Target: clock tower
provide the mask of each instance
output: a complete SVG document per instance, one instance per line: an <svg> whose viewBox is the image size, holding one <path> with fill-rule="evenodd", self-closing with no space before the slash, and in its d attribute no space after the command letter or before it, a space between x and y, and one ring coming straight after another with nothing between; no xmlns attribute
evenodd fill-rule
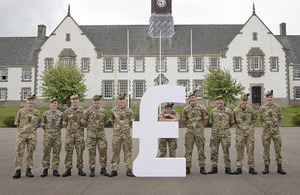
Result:
<svg viewBox="0 0 300 195"><path fill-rule="evenodd" d="M148 35L153 38L159 38L161 33L162 38L170 38L175 34L173 17L172 16L172 0L151 0L152 2L151 7L151 14L149 28Z"/></svg>

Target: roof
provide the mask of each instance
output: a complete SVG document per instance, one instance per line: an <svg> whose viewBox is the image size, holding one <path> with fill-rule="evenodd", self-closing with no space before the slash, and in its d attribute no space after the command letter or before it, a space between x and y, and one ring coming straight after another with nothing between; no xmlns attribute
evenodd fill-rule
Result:
<svg viewBox="0 0 300 195"><path fill-rule="evenodd" d="M290 63L296 64L300 64L300 37L299 35L287 36L283 36L277 35L276 38L283 44L285 48L290 50Z"/></svg>
<svg viewBox="0 0 300 195"><path fill-rule="evenodd" d="M46 38L40 39L42 38L32 37L0 37L0 66L31 66L36 64L36 62L34 56L34 51L40 48L40 47L46 40Z"/></svg>

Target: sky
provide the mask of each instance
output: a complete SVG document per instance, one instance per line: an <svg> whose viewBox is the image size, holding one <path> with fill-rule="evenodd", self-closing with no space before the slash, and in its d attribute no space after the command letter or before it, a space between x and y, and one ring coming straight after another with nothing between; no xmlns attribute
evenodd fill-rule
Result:
<svg viewBox="0 0 300 195"><path fill-rule="evenodd" d="M51 34L64 18L67 14L69 3L71 7L71 15L78 25L120 25L124 24L148 25L151 14L151 0L25 0L1 0L0 5L0 37L32 37L37 35L37 25L44 24L47 28L47 36ZM279 35L279 24L285 22L287 26L287 35L300 35L300 14L299 10L300 0L204 0L172 0L172 13L175 25L178 24L245 24L252 14L253 2L255 5L256 14L275 35Z"/></svg>

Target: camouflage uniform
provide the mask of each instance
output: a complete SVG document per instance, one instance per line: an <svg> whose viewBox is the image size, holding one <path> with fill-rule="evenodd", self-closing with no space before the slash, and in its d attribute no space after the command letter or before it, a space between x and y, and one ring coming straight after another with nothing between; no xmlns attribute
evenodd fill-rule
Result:
<svg viewBox="0 0 300 195"><path fill-rule="evenodd" d="M234 110L233 113L236 126L236 146L235 144L237 151L237 159L236 164L237 168L241 168L244 157L244 149L246 145L248 157L248 162L249 168L253 168L255 167L254 156L254 145L255 141L254 134L254 128L253 124L254 124L257 118L257 116L254 110L251 106L247 106L246 109L242 110L241 106L237 106Z"/></svg>
<svg viewBox="0 0 300 195"><path fill-rule="evenodd" d="M225 168L230 168L231 164L229 152L229 149L231 145L231 143L230 123L233 124L234 122L234 118L233 113L230 108L225 107L225 108L221 110L217 108L212 109L210 116L210 122L213 126L212 127L211 140L210 138L211 155L212 167L217 167L218 161L218 152L220 143L221 143L223 151Z"/></svg>
<svg viewBox="0 0 300 195"><path fill-rule="evenodd" d="M49 110L43 114L42 118L41 127L45 127L44 132L44 140L43 144L44 148L44 154L42 162L44 170L45 169L49 169L50 167L50 159L51 147L53 152L52 161L52 169L54 170L58 170L59 166L60 158L60 154L62 142L61 138L62 118L63 114L62 112L58 110L54 112L53 112Z"/></svg>
<svg viewBox="0 0 300 195"><path fill-rule="evenodd" d="M194 145L195 143L198 151L198 156L199 166L201 167L205 167L205 162L206 158L204 152L205 141L204 130L203 121L207 119L208 119L208 113L205 107L199 104L198 104L194 107L190 106L192 105L188 105L183 109L182 116L183 120L188 122L187 123L187 131L185 137L185 149L186 167L191 167L192 165L192 153Z"/></svg>
<svg viewBox="0 0 300 195"><path fill-rule="evenodd" d="M264 164L267 165L271 164L270 159L270 149L271 139L273 139L274 147L276 155L276 163L278 164L282 164L281 147L282 143L282 139L280 134L279 125L280 127L279 120L282 119L282 113L281 109L278 105L274 104L270 105L264 104L266 105L261 106L259 110L259 119L263 121L263 128L262 141L264 149L264 154L263 158L264 160Z"/></svg>
<svg viewBox="0 0 300 195"><path fill-rule="evenodd" d="M124 160L126 167L127 172L132 170L132 140L130 132L130 124L133 120L133 111L129 108L122 108L122 109L117 106L111 110L110 116L110 120L114 123L113 133L112 146L113 152L113 156L111 161L112 165L112 169L113 171L117 171L119 166L120 156L121 147L123 147L124 155Z"/></svg>
<svg viewBox="0 0 300 195"><path fill-rule="evenodd" d="M107 164L107 143L105 135L105 131L104 128L107 122L107 114L105 109L101 107L98 109L93 106L91 106L84 111L82 120L81 121L82 123L87 124L87 136L86 143L88 148L89 154L89 169L95 169L96 148L98 145L99 159L101 165L101 168L105 168Z"/></svg>
<svg viewBox="0 0 300 195"><path fill-rule="evenodd" d="M37 128L40 126L41 118L40 112L36 109L34 109L31 111L27 108L26 107L19 110L16 116L14 123L18 128L18 134L16 144L16 153L15 166L15 170L21 170L23 157L25 151L25 147L27 144L27 156L26 160L27 164L27 169L32 169L33 165L33 151L35 150L37 141L36 142L37 132Z"/></svg>
<svg viewBox="0 0 300 195"><path fill-rule="evenodd" d="M83 169L83 152L85 148L84 135L84 128L81 123L81 119L83 115L84 110L85 109L79 106L76 110L72 107L71 107L64 111L63 116L63 125L67 125L66 137L65 148L66 153L65 162L66 169L71 169L72 167L72 162L74 146L75 146L77 157L77 168L82 169Z"/></svg>
<svg viewBox="0 0 300 195"><path fill-rule="evenodd" d="M167 145L169 145L169 157L175 158L176 156L177 143L177 139L175 138L160 138L159 141L159 148L160 152L159 157L162 158L167 157ZM164 114L167 114L166 111L162 111L159 115L158 117L160 118L164 118L173 119L170 117L164 117ZM172 115L181 116L174 110L172 110L171 116Z"/></svg>

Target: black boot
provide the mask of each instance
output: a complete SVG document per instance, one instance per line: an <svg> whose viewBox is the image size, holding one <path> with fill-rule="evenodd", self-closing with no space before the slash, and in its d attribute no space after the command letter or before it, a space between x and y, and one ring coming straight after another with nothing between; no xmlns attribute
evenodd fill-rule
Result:
<svg viewBox="0 0 300 195"><path fill-rule="evenodd" d="M78 175L82 176L86 176L86 172L85 174L81 168L78 168Z"/></svg>
<svg viewBox="0 0 300 195"><path fill-rule="evenodd" d="M242 173L242 169L241 168L237 168L235 172L234 170L234 174L238 175Z"/></svg>
<svg viewBox="0 0 300 195"><path fill-rule="evenodd" d="M265 169L263 170L262 174L268 174L269 172L269 165L265 165Z"/></svg>
<svg viewBox="0 0 300 195"><path fill-rule="evenodd" d="M216 167L212 167L211 171L208 172L208 174L213 174L218 173L218 168Z"/></svg>
<svg viewBox="0 0 300 195"><path fill-rule="evenodd" d="M14 179L17 179L21 177L21 170L16 170L15 174L13 176Z"/></svg>
<svg viewBox="0 0 300 195"><path fill-rule="evenodd" d="M90 177L95 177L95 169L91 169L90 172Z"/></svg>
<svg viewBox="0 0 300 195"><path fill-rule="evenodd" d="M62 177L66 177L71 176L71 169L67 169L65 173L63 173Z"/></svg>
<svg viewBox="0 0 300 195"><path fill-rule="evenodd" d="M101 175L105 176L109 176L109 174L106 169L107 168L101 168L100 173Z"/></svg>
<svg viewBox="0 0 300 195"><path fill-rule="evenodd" d="M230 174L230 175L234 174L231 170L230 168L225 168L225 172L226 174Z"/></svg>
<svg viewBox="0 0 300 195"><path fill-rule="evenodd" d="M117 176L117 171L115 171L113 170L109 175L109 177L112 177Z"/></svg>
<svg viewBox="0 0 300 195"><path fill-rule="evenodd" d="M190 167L186 167L186 174L190 174Z"/></svg>
<svg viewBox="0 0 300 195"><path fill-rule="evenodd" d="M130 177L135 177L131 170L127 171L126 175Z"/></svg>
<svg viewBox="0 0 300 195"><path fill-rule="evenodd" d="M205 167L200 167L200 174L207 175L207 173L205 169Z"/></svg>
<svg viewBox="0 0 300 195"><path fill-rule="evenodd" d="M58 177L60 176L59 172L57 170L53 170L53 176Z"/></svg>
<svg viewBox="0 0 300 195"><path fill-rule="evenodd" d="M43 174L42 172L41 177L45 177L48 176L48 169L44 169Z"/></svg>
<svg viewBox="0 0 300 195"><path fill-rule="evenodd" d="M277 173L284 175L287 173L282 169L282 165L280 164L276 165L278 166Z"/></svg>
<svg viewBox="0 0 300 195"><path fill-rule="evenodd" d="M249 168L249 173L254 174L252 175L257 175L257 173L254 168Z"/></svg>
<svg viewBox="0 0 300 195"><path fill-rule="evenodd" d="M32 177L31 178L35 176L33 175L30 168L28 168L26 172L26 176L28 177Z"/></svg>

